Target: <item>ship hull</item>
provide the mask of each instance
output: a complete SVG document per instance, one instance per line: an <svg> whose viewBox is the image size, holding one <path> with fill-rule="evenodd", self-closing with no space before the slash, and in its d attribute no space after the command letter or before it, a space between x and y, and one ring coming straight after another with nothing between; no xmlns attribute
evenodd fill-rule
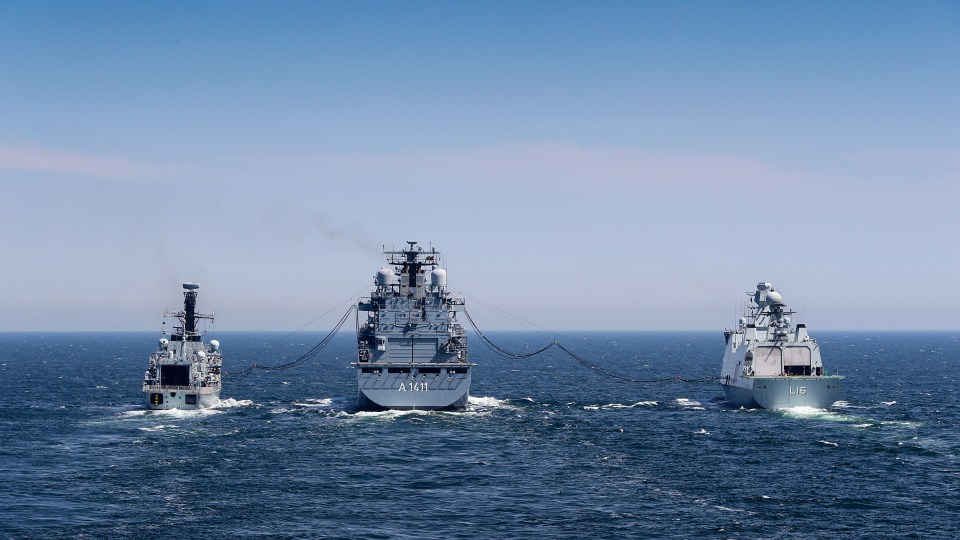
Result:
<svg viewBox="0 0 960 540"><path fill-rule="evenodd" d="M193 410L213 407L219 403L219 391L210 391L206 389L200 391L193 389L165 389L161 387L144 391L146 407L151 410Z"/></svg>
<svg viewBox="0 0 960 540"><path fill-rule="evenodd" d="M820 377L743 377L740 382L747 382L744 386L723 383L726 400L731 404L738 407L774 409L782 409L800 407L823 409L830 407L839 397L841 376L824 376Z"/></svg>
<svg viewBox="0 0 960 540"><path fill-rule="evenodd" d="M367 368L358 370L358 405L361 410L457 410L464 409L468 403L471 380L470 368L466 367L450 368L459 372L453 375L418 374L415 369L408 372L403 372L406 368ZM391 374L392 369L398 371Z"/></svg>

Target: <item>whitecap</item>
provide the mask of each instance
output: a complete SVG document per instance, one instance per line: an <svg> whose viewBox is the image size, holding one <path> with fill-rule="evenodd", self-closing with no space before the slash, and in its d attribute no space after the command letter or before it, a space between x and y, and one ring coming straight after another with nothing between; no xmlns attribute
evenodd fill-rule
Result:
<svg viewBox="0 0 960 540"><path fill-rule="evenodd" d="M352 418L367 418L391 420L409 416L415 416L428 415L432 413L432 411L419 410L386 410L382 411L359 411L352 413L342 413Z"/></svg>
<svg viewBox="0 0 960 540"><path fill-rule="evenodd" d="M211 407L209 408L202 408L190 410L171 409L167 410L155 410L147 411L153 414L170 416L176 418L191 418L210 415L223 414L224 411Z"/></svg>
<svg viewBox="0 0 960 540"><path fill-rule="evenodd" d="M882 421L881 424L886 425L898 426L915 429L920 427L923 425L921 422L901 421Z"/></svg>
<svg viewBox="0 0 960 540"><path fill-rule="evenodd" d="M173 425L168 425L160 424L155 426L149 427L144 427L138 428L142 431L149 432L157 432L162 431L168 429L175 429L179 426Z"/></svg>
<svg viewBox="0 0 960 540"><path fill-rule="evenodd" d="M780 409L776 410L787 418L821 420L839 422L850 422L861 421L861 419L853 416L845 415L825 409L820 409L808 406L795 407Z"/></svg>
<svg viewBox="0 0 960 540"><path fill-rule="evenodd" d="M630 404L611 403L598 407L606 410L613 409L626 409L633 408L639 406L656 406L658 402L654 401L643 401ZM597 407L595 406L587 406L590 407Z"/></svg>
<svg viewBox="0 0 960 540"><path fill-rule="evenodd" d="M706 429L702 428L701 429L696 431L692 432L693 434L708 435L710 434Z"/></svg>
<svg viewBox="0 0 960 540"><path fill-rule="evenodd" d="M888 402L881 402L881 404L889 406L893 405L897 403L896 401L890 401Z"/></svg>
<svg viewBox="0 0 960 540"><path fill-rule="evenodd" d="M496 408L509 406L508 400L499 399L494 397L474 396L470 396L468 399L468 409L473 408ZM529 398L523 398L532 402L534 401Z"/></svg>
<svg viewBox="0 0 960 540"><path fill-rule="evenodd" d="M821 444L829 446L837 447L839 446L837 442L830 441L824 440L818 440L817 442L821 443Z"/></svg>
<svg viewBox="0 0 960 540"><path fill-rule="evenodd" d="M684 398L677 398L674 402L678 405L685 408L687 410L696 411L700 411L705 410L701 403L697 401Z"/></svg>
<svg viewBox="0 0 960 540"><path fill-rule="evenodd" d="M307 399L302 402L293 402L293 404L300 407L317 408L328 407L332 404L333 400L330 398L325 398L323 399Z"/></svg>
<svg viewBox="0 0 960 540"><path fill-rule="evenodd" d="M253 400L239 400L232 398L228 398L226 399L221 399L214 405L210 408L224 408L243 407L253 405Z"/></svg>

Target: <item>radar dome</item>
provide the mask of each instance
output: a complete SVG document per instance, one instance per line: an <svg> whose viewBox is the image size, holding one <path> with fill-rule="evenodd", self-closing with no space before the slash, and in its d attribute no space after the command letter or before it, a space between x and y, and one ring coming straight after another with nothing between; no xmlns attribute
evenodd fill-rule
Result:
<svg viewBox="0 0 960 540"><path fill-rule="evenodd" d="M376 284L381 286L386 285L392 285L396 283L396 277L393 271L389 268L381 268L378 272L376 278Z"/></svg>
<svg viewBox="0 0 960 540"><path fill-rule="evenodd" d="M166 348L169 342L168 339L164 338L162 338L159 340L159 344L162 348Z"/></svg>
<svg viewBox="0 0 960 540"><path fill-rule="evenodd" d="M769 304L783 304L783 300L781 295L779 292L772 290L767 291L767 300Z"/></svg>
<svg viewBox="0 0 960 540"><path fill-rule="evenodd" d="M218 350L220 346L220 344L218 340L212 340L209 342L212 349L214 350Z"/></svg>
<svg viewBox="0 0 960 540"><path fill-rule="evenodd" d="M207 355L206 354L205 352L201 351L197 351L197 356L201 359L205 359Z"/></svg>
<svg viewBox="0 0 960 540"><path fill-rule="evenodd" d="M447 276L445 270L440 268L436 268L431 273L431 284L435 287L445 287L447 282Z"/></svg>

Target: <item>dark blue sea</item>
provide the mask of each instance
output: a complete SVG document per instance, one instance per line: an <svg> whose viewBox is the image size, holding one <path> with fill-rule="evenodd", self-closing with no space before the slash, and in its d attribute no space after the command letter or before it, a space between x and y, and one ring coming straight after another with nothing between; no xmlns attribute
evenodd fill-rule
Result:
<svg viewBox="0 0 960 540"><path fill-rule="evenodd" d="M841 401L829 410L763 411L726 408L717 382L640 384L611 380L582 367L556 349L527 361L497 357L473 336L470 357L476 363L470 403L465 412L356 412L353 334L342 332L318 358L287 372L259 372L224 387L221 407L195 412L147 412L142 408L141 379L159 334L0 334L0 538L418 538L960 538L960 333L841 333L817 332L826 366L845 375ZM717 375L724 345L721 333L563 333L558 340L592 362L638 377ZM322 339L322 334L219 333L227 370L292 360ZM494 333L489 336L512 351L532 350L554 338L534 333Z"/></svg>

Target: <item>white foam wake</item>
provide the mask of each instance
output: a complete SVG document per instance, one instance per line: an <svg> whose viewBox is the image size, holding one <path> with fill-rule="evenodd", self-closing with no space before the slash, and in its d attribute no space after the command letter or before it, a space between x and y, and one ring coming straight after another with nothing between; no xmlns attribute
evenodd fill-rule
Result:
<svg viewBox="0 0 960 540"><path fill-rule="evenodd" d="M477 408L475 409L484 408L489 409L493 408L508 407L509 405L508 401L494 397L476 396L470 396L468 399L467 410Z"/></svg>
<svg viewBox="0 0 960 540"><path fill-rule="evenodd" d="M820 420L838 422L861 422L864 420L855 416L840 414L833 411L807 406L796 407L780 409L777 411L787 418L803 419Z"/></svg>
<svg viewBox="0 0 960 540"><path fill-rule="evenodd" d="M219 409L240 407L244 407L253 405L253 400L239 400L232 398L228 398L219 400L216 404L211 407L213 409Z"/></svg>
<svg viewBox="0 0 960 540"><path fill-rule="evenodd" d="M705 410L701 403L697 401L684 398L677 398L675 401L676 404L682 407L686 408L690 410Z"/></svg>

